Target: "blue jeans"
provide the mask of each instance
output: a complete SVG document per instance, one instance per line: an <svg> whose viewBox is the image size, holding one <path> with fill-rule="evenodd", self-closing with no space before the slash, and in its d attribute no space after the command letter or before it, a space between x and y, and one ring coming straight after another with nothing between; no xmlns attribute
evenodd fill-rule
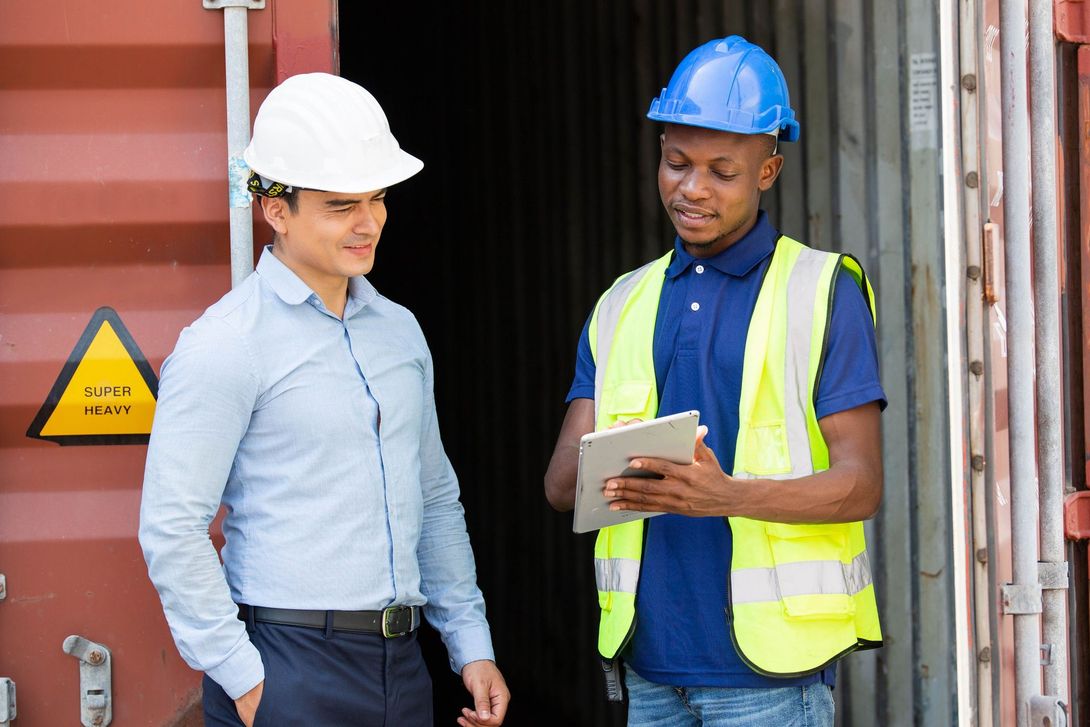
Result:
<svg viewBox="0 0 1090 727"><path fill-rule="evenodd" d="M834 704L831 687L820 683L799 687L767 688L675 687L649 682L628 668L625 677L629 698L628 727L831 727L834 722Z"/></svg>

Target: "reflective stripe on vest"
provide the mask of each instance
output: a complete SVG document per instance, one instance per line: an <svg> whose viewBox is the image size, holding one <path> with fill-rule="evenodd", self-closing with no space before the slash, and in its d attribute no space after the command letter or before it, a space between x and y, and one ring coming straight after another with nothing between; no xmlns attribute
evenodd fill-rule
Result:
<svg viewBox="0 0 1090 727"><path fill-rule="evenodd" d="M847 564L838 560L826 561L804 561L779 565L769 568L754 568L731 571L731 604L738 604L780 601L784 598L814 594L829 595L841 594L854 596L872 584L868 556L864 551Z"/></svg>
<svg viewBox="0 0 1090 727"><path fill-rule="evenodd" d="M595 579L599 591L618 592L635 594L638 582L640 563L638 559L620 558L602 558L595 560Z"/></svg>
<svg viewBox="0 0 1090 727"><path fill-rule="evenodd" d="M732 636L741 658L759 673L784 676L813 672L851 650L880 644L881 637L862 523L794 525L730 517L733 545L728 611ZM781 236L758 295L746 339L734 478L793 479L829 468L828 451L818 425L813 402L824 348L836 272L843 266L863 288L873 317L873 291L855 259L814 250ZM595 398L596 429L603 430L619 419L657 417L658 407L652 340L662 284L672 253L622 277L603 295L591 318L589 343L596 363ZM602 616L598 649L604 658L616 656L631 635L643 540L643 520L601 530L595 545L595 570Z"/></svg>

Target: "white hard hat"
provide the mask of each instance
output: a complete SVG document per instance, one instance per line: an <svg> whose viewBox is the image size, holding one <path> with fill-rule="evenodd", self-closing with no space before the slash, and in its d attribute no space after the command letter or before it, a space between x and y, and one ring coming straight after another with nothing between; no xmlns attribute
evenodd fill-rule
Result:
<svg viewBox="0 0 1090 727"><path fill-rule="evenodd" d="M400 149L381 107L371 94L359 85L340 77L324 73L310 73L291 76L270 92L257 113L252 140L242 155L246 164L260 176L293 187L352 194L383 189L411 177L422 169L423 162Z"/></svg>

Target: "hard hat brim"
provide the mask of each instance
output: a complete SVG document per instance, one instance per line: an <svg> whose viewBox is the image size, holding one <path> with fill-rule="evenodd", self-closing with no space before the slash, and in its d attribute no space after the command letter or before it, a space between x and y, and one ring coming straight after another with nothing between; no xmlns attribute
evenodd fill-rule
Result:
<svg viewBox="0 0 1090 727"><path fill-rule="evenodd" d="M775 133L780 141L789 142L796 142L800 135L799 125L794 119L787 122L779 129L776 125L762 129L758 128L737 126L701 116L692 116L680 114L663 114L652 111L647 114L647 118L658 122L698 127L746 135L771 134Z"/></svg>
<svg viewBox="0 0 1090 727"><path fill-rule="evenodd" d="M424 165L421 160L399 148L392 164L377 172L341 175L333 178L327 174L317 178L309 178L305 175L294 175L286 173L282 170L265 169L263 164L254 159L249 147L243 153L244 160L251 169L261 175L290 187L347 194L358 194L384 189L406 180L421 171Z"/></svg>

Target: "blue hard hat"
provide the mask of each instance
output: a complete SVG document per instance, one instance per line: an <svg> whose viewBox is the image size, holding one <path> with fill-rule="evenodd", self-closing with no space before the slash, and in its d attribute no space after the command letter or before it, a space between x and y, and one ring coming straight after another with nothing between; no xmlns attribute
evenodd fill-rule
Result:
<svg viewBox="0 0 1090 727"><path fill-rule="evenodd" d="M778 133L778 140L793 142L799 138L800 129L790 102L786 81L778 65L762 48L737 35L705 43L688 54L677 67L667 86L651 104L647 118L661 122L688 125L744 134Z"/></svg>

